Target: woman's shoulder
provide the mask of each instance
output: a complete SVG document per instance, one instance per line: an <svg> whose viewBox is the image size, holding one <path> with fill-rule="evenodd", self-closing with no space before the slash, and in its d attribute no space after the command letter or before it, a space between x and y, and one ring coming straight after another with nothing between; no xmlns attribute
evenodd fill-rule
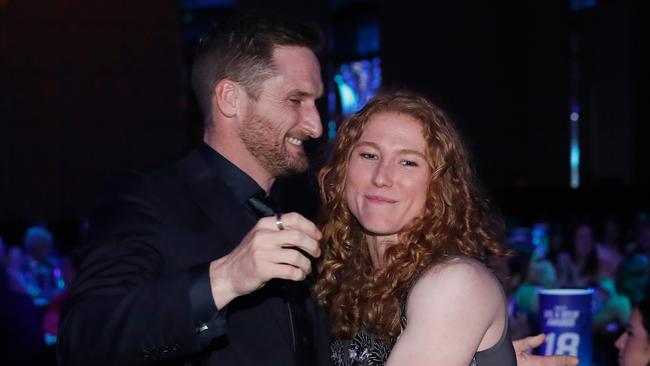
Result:
<svg viewBox="0 0 650 366"><path fill-rule="evenodd" d="M453 299L455 304L464 301L468 301L470 306L480 299L480 306L486 306L493 303L495 309L504 303L503 291L499 282L490 269L477 260L467 257L456 257L434 265L426 269L415 282L410 291L407 300L407 306L410 302L431 301L446 301Z"/></svg>
<svg viewBox="0 0 650 366"><path fill-rule="evenodd" d="M475 259L468 257L455 257L435 264L426 269L419 277L416 281L414 285L429 286L450 286L459 283L463 283L467 285L481 284L486 285L490 284L494 285L498 285L498 281L492 271L483 263Z"/></svg>
<svg viewBox="0 0 650 366"><path fill-rule="evenodd" d="M507 315L504 295L499 283L489 269L482 263L473 259L461 257L447 260L432 266L422 273L412 287L406 302L406 310L407 324L395 348L399 353L400 361L406 359L406 354L420 353L432 364L468 364L477 351L486 349L497 343L503 334Z"/></svg>

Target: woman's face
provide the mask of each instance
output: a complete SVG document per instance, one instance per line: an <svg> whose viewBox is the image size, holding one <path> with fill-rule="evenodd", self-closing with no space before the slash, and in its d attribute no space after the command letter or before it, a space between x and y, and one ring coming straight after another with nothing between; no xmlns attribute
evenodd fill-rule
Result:
<svg viewBox="0 0 650 366"><path fill-rule="evenodd" d="M618 358L620 366L647 366L650 362L650 344L647 331L643 326L642 316L638 309L635 309L630 319L626 332L621 335L615 342L615 346L619 351L619 356Z"/></svg>
<svg viewBox="0 0 650 366"><path fill-rule="evenodd" d="M426 200L429 178L431 173L427 158L426 144L421 123L409 115L393 112L380 112L370 117L359 140L353 149L348 163L345 192L347 205L362 227L371 234L382 236L397 234L410 220L422 213Z"/></svg>

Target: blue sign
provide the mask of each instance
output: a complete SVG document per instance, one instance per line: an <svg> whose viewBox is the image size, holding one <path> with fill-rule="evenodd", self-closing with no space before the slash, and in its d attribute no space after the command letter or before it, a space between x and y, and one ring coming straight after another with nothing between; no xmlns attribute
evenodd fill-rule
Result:
<svg viewBox="0 0 650 366"><path fill-rule="evenodd" d="M592 299L593 289L554 289L548 290L540 289L539 294L539 314L542 331L546 334L545 344L541 346L541 355L573 355L579 358L580 366L590 366L592 350L592 330L591 326L592 312Z"/></svg>

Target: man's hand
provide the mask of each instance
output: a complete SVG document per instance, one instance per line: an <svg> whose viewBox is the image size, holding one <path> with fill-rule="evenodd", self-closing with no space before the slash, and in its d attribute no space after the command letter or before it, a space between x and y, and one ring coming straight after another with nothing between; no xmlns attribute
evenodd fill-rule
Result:
<svg viewBox="0 0 650 366"><path fill-rule="evenodd" d="M532 337L527 337L513 342L513 346L516 354L518 366L574 366L578 365L578 358L574 356L540 356L529 354L529 351L539 346L545 341L545 334L539 334Z"/></svg>
<svg viewBox="0 0 650 366"><path fill-rule="evenodd" d="M232 252L223 257L211 262L209 271L213 298L217 307L221 309L233 299L259 289L269 280L275 278L297 281L303 280L311 271L311 259L304 254L314 257L320 256L320 248L318 242L322 236L316 225L297 213L289 213L282 215L284 230L280 230L274 217L261 218Z"/></svg>

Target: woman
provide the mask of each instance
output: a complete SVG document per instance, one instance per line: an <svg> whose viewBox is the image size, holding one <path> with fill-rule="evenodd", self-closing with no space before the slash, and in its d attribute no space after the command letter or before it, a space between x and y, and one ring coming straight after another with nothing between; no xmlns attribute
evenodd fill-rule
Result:
<svg viewBox="0 0 650 366"><path fill-rule="evenodd" d="M650 298L647 298L635 308L629 321L626 331L616 340L615 345L619 352L619 366L650 366Z"/></svg>
<svg viewBox="0 0 650 366"><path fill-rule="evenodd" d="M333 359L337 365L493 365L516 365L515 354L509 339L505 296L497 280L484 264L489 255L503 255L507 252L499 243L501 225L492 216L476 187L468 156L454 127L443 111L422 97L411 93L397 92L376 97L340 127L331 162L321 172L319 178L324 205L323 226L323 257L314 291L318 300L329 307L333 333L337 339L332 345Z"/></svg>

